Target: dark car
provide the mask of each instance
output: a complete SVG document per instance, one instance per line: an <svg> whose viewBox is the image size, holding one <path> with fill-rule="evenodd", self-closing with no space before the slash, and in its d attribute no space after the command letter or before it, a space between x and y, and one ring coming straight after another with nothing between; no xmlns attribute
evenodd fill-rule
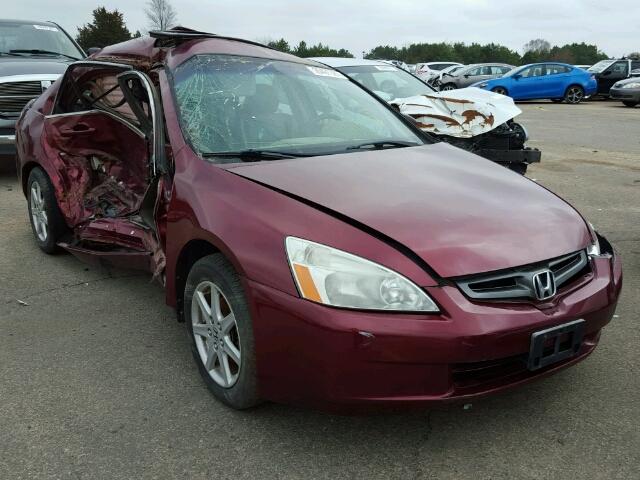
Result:
<svg viewBox="0 0 640 480"><path fill-rule="evenodd" d="M585 98L596 93L597 85L594 75L584 70L565 64L549 62L518 66L502 77L477 83L471 86L485 89L511 97L515 100L550 99L556 102L565 102L571 104L578 104Z"/></svg>
<svg viewBox="0 0 640 480"><path fill-rule="evenodd" d="M627 107L634 107L640 103L640 78L636 77L632 77L625 80L620 81L614 84L610 91L610 99L619 100Z"/></svg>
<svg viewBox="0 0 640 480"><path fill-rule="evenodd" d="M424 134L390 106L331 68L250 42L183 29L160 32L106 48L89 61L75 62L52 88L22 112L17 133L20 173L36 244L47 253L62 248L92 263L147 270L166 287L166 301L186 323L192 351L204 381L218 399L235 408L247 408L264 399L331 409L370 406L422 405L478 397L531 381L580 361L595 349L602 329L613 317L621 285L621 263L611 246L568 203L523 176Z"/></svg>
<svg viewBox="0 0 640 480"><path fill-rule="evenodd" d="M37 97L62 74L70 63L85 56L84 52L60 26L52 22L42 22L18 20L0 20L0 157L15 155L15 122L24 106L31 100Z"/></svg>
<svg viewBox="0 0 640 480"><path fill-rule="evenodd" d="M594 75L598 83L597 93L603 95L609 95L610 91L614 84L620 81L628 78L633 75L633 71L640 68L640 59L636 60L622 58L618 60L603 60L590 67L588 71Z"/></svg>

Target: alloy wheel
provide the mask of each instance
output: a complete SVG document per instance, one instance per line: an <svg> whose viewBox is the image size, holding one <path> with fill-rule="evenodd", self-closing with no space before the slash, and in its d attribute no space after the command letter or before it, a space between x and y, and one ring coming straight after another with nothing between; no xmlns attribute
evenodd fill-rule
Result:
<svg viewBox="0 0 640 480"><path fill-rule="evenodd" d="M203 281L196 288L193 295L191 308L192 330L199 355L203 365L211 378L219 385L224 388L230 388L237 382L241 366L241 350L239 334L235 316L230 304L218 286L209 281Z"/></svg>
<svg viewBox="0 0 640 480"><path fill-rule="evenodd" d="M583 90L579 87L571 87L568 91L566 97L567 102L570 103L575 104L580 103L583 98L584 98L584 94Z"/></svg>
<svg viewBox="0 0 640 480"><path fill-rule="evenodd" d="M31 216L34 229L38 238L42 242L46 242L48 235L48 217L47 217L45 201L41 188L38 182L34 181L31 186L30 193L30 198Z"/></svg>
<svg viewBox="0 0 640 480"><path fill-rule="evenodd" d="M455 87L451 85L446 85L441 88L441 91L448 91L455 90Z"/></svg>
<svg viewBox="0 0 640 480"><path fill-rule="evenodd" d="M493 92L496 93L503 95L507 95L507 93L505 89L501 87L495 87L497 88L493 89Z"/></svg>

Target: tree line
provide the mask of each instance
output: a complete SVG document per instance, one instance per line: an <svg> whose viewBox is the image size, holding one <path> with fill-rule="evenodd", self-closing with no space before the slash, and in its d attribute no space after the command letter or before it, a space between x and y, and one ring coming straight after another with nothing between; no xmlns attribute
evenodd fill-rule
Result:
<svg viewBox="0 0 640 480"><path fill-rule="evenodd" d="M609 57L595 45L582 42L553 46L546 40L538 38L530 41L524 45L522 54L505 46L494 43L483 44L475 43L467 44L462 42L416 43L401 47L386 45L373 47L364 57L368 59L387 59L400 60L410 64L433 61L453 61L465 64L495 62L520 65L545 61L555 61L579 65L590 65ZM76 39L83 48L102 47L141 36L140 31L131 32L126 26L123 15L118 10L110 11L103 7L98 7L93 12L93 21L78 28ZM301 40L297 45L291 45L285 38L277 40L266 40L262 42L275 49L301 57L355 57L350 51L344 48L334 48L322 43L311 45ZM171 28L177 21L177 13L168 0L147 0L146 14L150 30ZM640 53L636 52L627 56L640 58Z"/></svg>
<svg viewBox="0 0 640 480"><path fill-rule="evenodd" d="M591 65L600 60L608 58L606 54L599 50L597 46L584 43L575 43L552 47L546 40L538 39L527 43L524 47L524 52L522 56L516 51L502 45L491 43L482 45L478 43L466 44L461 42L451 43L415 43L404 47L378 46L369 51L364 57L370 59L397 59L409 63L416 63L442 60L453 61L465 64L493 62L498 62L516 65L521 65L545 61L555 61L573 64L586 64Z"/></svg>

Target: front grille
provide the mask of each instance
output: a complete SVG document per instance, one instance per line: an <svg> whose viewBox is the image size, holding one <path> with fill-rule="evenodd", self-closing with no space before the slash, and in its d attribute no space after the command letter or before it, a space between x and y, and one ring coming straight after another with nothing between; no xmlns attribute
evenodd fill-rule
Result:
<svg viewBox="0 0 640 480"><path fill-rule="evenodd" d="M472 299L485 300L507 300L528 299L537 300L536 291L534 285L533 278L537 273L548 270L552 273L555 280L555 286L557 290L567 285L589 273L589 262L585 251L580 251L548 261L496 273L483 274L457 279L456 283L465 294Z"/></svg>
<svg viewBox="0 0 640 480"><path fill-rule="evenodd" d="M29 81L27 82L14 82L0 83L0 97L5 96L29 96L33 97L38 96L42 93L42 86L40 81Z"/></svg>
<svg viewBox="0 0 640 480"><path fill-rule="evenodd" d="M0 83L0 113L11 115L18 115L30 100L39 96L43 90L42 85L40 81L29 81L27 82L14 82Z"/></svg>
<svg viewBox="0 0 640 480"><path fill-rule="evenodd" d="M470 363L452 364L452 379L457 389L473 388L500 379L504 380L514 375L517 375L527 371L527 355L524 354L515 356L493 360Z"/></svg>

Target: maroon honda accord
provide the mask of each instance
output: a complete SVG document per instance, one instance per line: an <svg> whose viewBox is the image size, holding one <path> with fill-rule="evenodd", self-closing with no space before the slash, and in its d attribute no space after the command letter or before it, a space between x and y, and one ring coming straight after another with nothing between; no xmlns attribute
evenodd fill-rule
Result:
<svg viewBox="0 0 640 480"><path fill-rule="evenodd" d="M621 286L621 262L609 243L569 204L537 184L505 168L422 133L409 120L335 70L254 43L180 28L108 47L87 60L74 63L56 83L23 111L17 129L19 171L36 244L48 254L61 249L96 264L148 271L165 286L167 303L176 308L178 320L186 323L194 358L206 385L219 400L235 408L248 408L265 399L334 410L435 404L470 399L519 385L581 361L595 349L602 329L613 316Z"/></svg>

